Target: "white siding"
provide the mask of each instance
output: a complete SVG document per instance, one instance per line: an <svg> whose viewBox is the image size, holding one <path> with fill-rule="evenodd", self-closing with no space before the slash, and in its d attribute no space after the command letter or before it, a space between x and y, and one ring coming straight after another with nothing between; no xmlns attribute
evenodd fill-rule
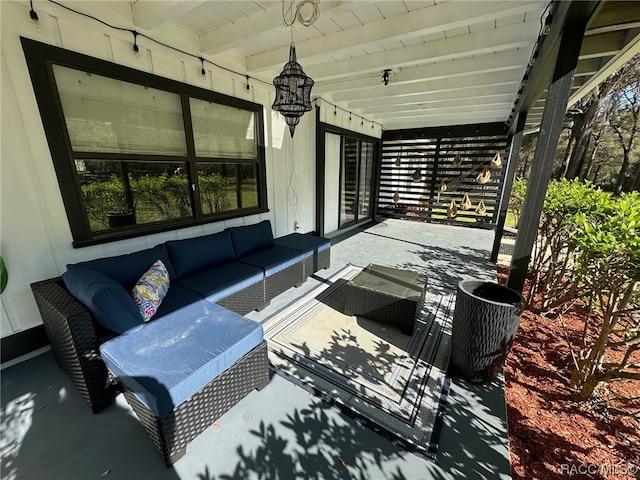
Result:
<svg viewBox="0 0 640 480"><path fill-rule="evenodd" d="M276 237L292 232L297 221L300 233L315 230L315 111L303 116L292 140L280 115L270 110L273 98L272 86L251 80L251 88L246 90L246 80L206 63L207 74L202 77L200 61L138 37L139 55L132 51L132 34L115 30L47 2L37 2L35 6L40 19L38 26L29 19L29 2L0 1L2 72L1 95L1 145L0 170L1 190L0 251L9 269L9 282L1 300L1 337L41 324L41 320L29 287L30 283L63 274L68 263L147 248L167 240L216 232L230 226L254 223L264 219L271 219ZM268 201L269 213L78 249L72 248L72 239L60 192L20 42L19 36L26 37L162 76L253 101L264 106ZM115 2L74 2L73 7L118 26L133 29L130 4ZM178 27L162 26L149 33L152 37L183 50L199 55L199 38ZM242 63L236 56L222 54L215 57L216 62L237 70ZM346 128L359 125L340 114L341 127ZM371 124L364 123L368 133L372 134ZM326 123L334 123L338 118L332 118Z"/></svg>

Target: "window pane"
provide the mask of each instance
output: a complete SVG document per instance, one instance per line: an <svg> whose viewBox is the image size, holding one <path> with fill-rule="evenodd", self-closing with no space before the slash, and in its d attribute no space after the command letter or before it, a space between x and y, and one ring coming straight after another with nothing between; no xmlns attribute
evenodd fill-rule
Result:
<svg viewBox="0 0 640 480"><path fill-rule="evenodd" d="M202 210L204 215L239 209L238 202L236 173L237 169L235 164L217 164L198 162L197 166L198 176L198 181Z"/></svg>
<svg viewBox="0 0 640 480"><path fill-rule="evenodd" d="M76 160L76 170L80 179L82 196L92 233L135 225L140 225L194 217L186 168L187 163L105 161L99 160Z"/></svg>
<svg viewBox="0 0 640 480"><path fill-rule="evenodd" d="M257 146L255 136L255 130L254 113L250 111L218 104L190 97L190 104L194 136L196 155L202 157L257 158Z"/></svg>
<svg viewBox="0 0 640 480"><path fill-rule="evenodd" d="M256 207L259 206L257 177L256 170L256 166L251 164L246 164L241 166L241 190L242 208Z"/></svg>
<svg viewBox="0 0 640 480"><path fill-rule="evenodd" d="M186 146L181 104L179 95L143 86L53 64L53 70L73 151L175 155L186 155Z"/></svg>
<svg viewBox="0 0 640 480"><path fill-rule="evenodd" d="M368 142L361 142L360 168L359 189L359 204L358 219L359 221L370 216L371 208L371 187L373 171L374 145Z"/></svg>
<svg viewBox="0 0 640 480"><path fill-rule="evenodd" d="M350 223L356 220L356 207L355 203L356 199L358 158L358 144L357 140L347 138L343 138L343 145L341 173L340 221L341 227Z"/></svg>

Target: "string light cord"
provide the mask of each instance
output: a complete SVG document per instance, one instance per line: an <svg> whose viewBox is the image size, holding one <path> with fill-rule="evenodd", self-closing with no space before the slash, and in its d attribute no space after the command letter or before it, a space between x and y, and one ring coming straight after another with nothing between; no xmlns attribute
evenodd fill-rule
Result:
<svg viewBox="0 0 640 480"><path fill-rule="evenodd" d="M47 0L61 8L99 23L111 29L118 31L127 32L133 35L134 41L134 45L137 46L137 38L142 37L156 44L190 57L201 62L201 67L203 71L205 62L213 66L230 73L246 79L247 85L249 87L249 79L271 87L272 83L233 70L206 59L199 55L194 54L170 45L155 39L145 34L132 29L111 24L100 19L92 15L79 11L60 3L55 0ZM321 97L317 97L316 101L323 101L334 107L334 110L337 114L337 109L349 114L360 118L362 123L366 122L371 124L372 126L377 125L383 130L383 125L378 122L368 120L363 117L331 103ZM296 7L296 17L300 15L300 10L305 4L310 3L314 5L314 9L318 8L319 0L301 0ZM303 21L297 20L304 25L309 22L313 23L318 18L311 17ZM285 0L283 0L283 11L284 13L284 4ZM283 19L286 17L283 13ZM285 19L285 26L287 24Z"/></svg>
<svg viewBox="0 0 640 480"><path fill-rule="evenodd" d="M246 79L250 78L265 85L272 86L271 83L236 71L218 64L209 60L205 59L199 55L194 54L170 45L149 36L134 29L113 25L96 17L74 9L60 3L55 0L48 0L49 2L78 15L88 18L114 30L128 32L132 34L134 38L134 51L137 46L137 38L142 37L156 44L190 57L200 61L202 64L202 69L204 72L204 64L205 62L220 69Z"/></svg>
<svg viewBox="0 0 640 480"><path fill-rule="evenodd" d="M361 119L361 125L365 122L370 123L372 126L377 125L382 129L385 129L381 123L375 121L369 120L360 115L354 113L341 107L334 104L326 100L321 97L317 97L313 100L316 102L316 107L320 109L320 102L323 102L330 106L334 108L334 115L337 115L337 111L339 110L345 113L350 115L350 121L352 116L357 117Z"/></svg>

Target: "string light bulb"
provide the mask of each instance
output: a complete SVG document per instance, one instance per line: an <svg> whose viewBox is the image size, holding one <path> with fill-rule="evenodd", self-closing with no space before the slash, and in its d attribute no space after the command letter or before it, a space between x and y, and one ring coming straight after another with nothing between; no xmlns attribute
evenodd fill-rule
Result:
<svg viewBox="0 0 640 480"><path fill-rule="evenodd" d="M39 18L36 11L34 10L33 6L33 2L34 1L30 0L30 6L29 15L33 23L39 26Z"/></svg>

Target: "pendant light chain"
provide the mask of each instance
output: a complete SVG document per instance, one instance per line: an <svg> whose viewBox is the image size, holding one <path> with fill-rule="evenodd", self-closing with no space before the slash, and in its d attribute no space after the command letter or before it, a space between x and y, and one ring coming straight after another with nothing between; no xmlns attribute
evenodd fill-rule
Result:
<svg viewBox="0 0 640 480"><path fill-rule="evenodd" d="M297 62L295 46L293 39L293 24L297 21L305 26L310 26L320 17L319 0L300 0L294 9L295 0L290 0L289 8L285 10L285 0L282 0L283 25L290 27L291 40L289 54L289 61L285 64L281 73L273 81L276 93L272 109L281 113L284 117L293 139L295 129L302 115L312 109L310 98L311 89L315 82L304 73L301 65ZM309 18L303 18L301 11L302 7L310 3L313 7L313 12Z"/></svg>
<svg viewBox="0 0 640 480"><path fill-rule="evenodd" d="M282 0L282 6L283 22L285 26L290 26L292 27L296 20L301 24L307 28L317 21L320 16L320 10L319 8L320 0L300 0L296 6L294 11L294 0L290 0L289 8L285 11L285 4L286 0ZM313 10L311 14L308 18L304 18L302 14L302 8L308 4L312 5ZM286 20L288 15L291 20Z"/></svg>

